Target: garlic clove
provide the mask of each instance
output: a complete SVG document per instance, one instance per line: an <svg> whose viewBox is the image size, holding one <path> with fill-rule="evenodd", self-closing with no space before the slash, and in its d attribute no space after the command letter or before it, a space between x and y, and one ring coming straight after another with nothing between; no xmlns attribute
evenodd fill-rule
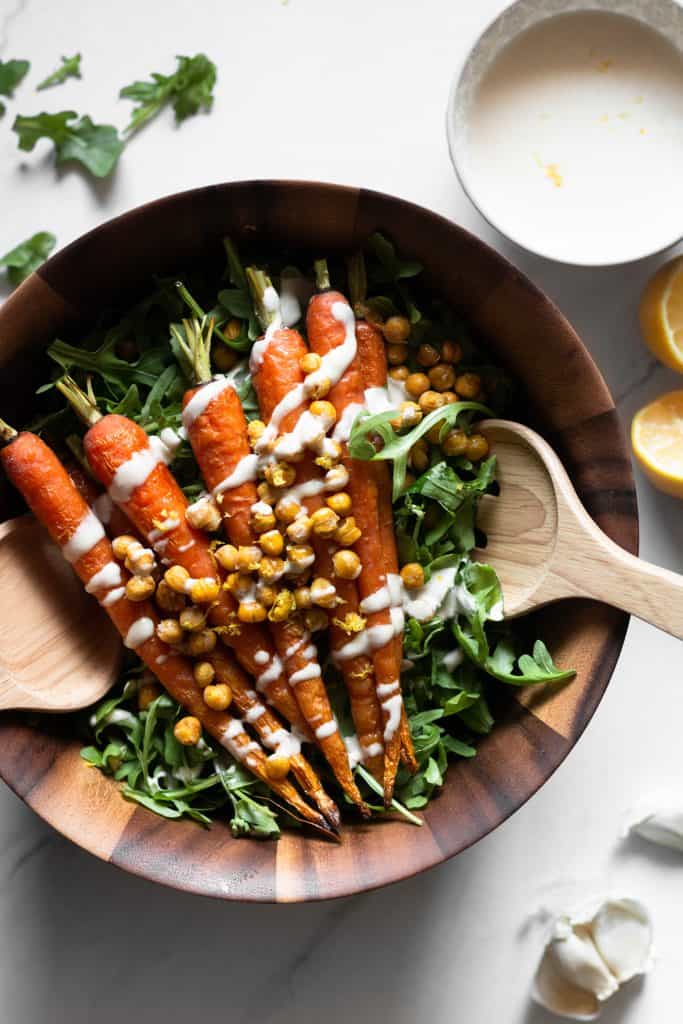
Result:
<svg viewBox="0 0 683 1024"><path fill-rule="evenodd" d="M597 949L613 975L620 984L648 970L651 965L652 941L652 928L650 916L647 910L640 902L628 899L606 901L595 916L592 925L592 934Z"/></svg>
<svg viewBox="0 0 683 1024"><path fill-rule="evenodd" d="M616 992L621 984L648 970L651 965L652 929L649 913L641 903L630 899L610 898L593 902L579 911L557 917L536 973L532 991L534 1000L559 1015L576 1020L592 1020L598 1016L601 1004Z"/></svg>

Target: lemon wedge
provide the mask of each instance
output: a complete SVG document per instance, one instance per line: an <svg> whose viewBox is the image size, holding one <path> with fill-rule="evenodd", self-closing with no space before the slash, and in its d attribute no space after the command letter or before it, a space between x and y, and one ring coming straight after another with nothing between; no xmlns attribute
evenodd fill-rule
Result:
<svg viewBox="0 0 683 1024"><path fill-rule="evenodd" d="M634 453L644 472L657 489L679 498L683 498L683 390L677 390L664 395L642 408L633 418L631 430L631 440Z"/></svg>
<svg viewBox="0 0 683 1024"><path fill-rule="evenodd" d="M678 256L662 266L651 279L644 290L640 304L639 313L641 328L645 342L658 359L673 370L683 373L683 256Z"/></svg>

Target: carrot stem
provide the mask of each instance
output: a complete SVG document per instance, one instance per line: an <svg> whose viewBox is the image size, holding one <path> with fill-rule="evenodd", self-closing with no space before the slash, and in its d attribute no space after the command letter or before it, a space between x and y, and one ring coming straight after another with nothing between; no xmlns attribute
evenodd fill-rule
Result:
<svg viewBox="0 0 683 1024"><path fill-rule="evenodd" d="M201 321L207 316L206 312L202 308L186 287L182 281L176 281L175 286L181 298L189 308L195 318ZM213 326L217 337L226 344L230 345L230 341L227 337L218 327Z"/></svg>
<svg viewBox="0 0 683 1024"><path fill-rule="evenodd" d="M171 325L172 334L185 359L194 383L201 384L210 380L212 375L211 368L211 343L215 325L213 318L204 315L199 319L183 319L182 324L183 330L176 324Z"/></svg>
<svg viewBox="0 0 683 1024"><path fill-rule="evenodd" d="M78 417L89 427L94 426L103 416L95 404L86 393L80 388L72 377L66 374L56 382L56 387L65 397Z"/></svg>
<svg viewBox="0 0 683 1024"><path fill-rule="evenodd" d="M367 296L367 281L365 261L363 252L359 250L350 257L347 262L347 270L349 294L351 305L358 315L359 308L364 303Z"/></svg>
<svg viewBox="0 0 683 1024"><path fill-rule="evenodd" d="M246 277L253 300L257 317L263 330L267 329L280 315L279 308L272 308L265 303L266 290L273 287L270 279L266 273L258 268L251 266L246 268Z"/></svg>
<svg viewBox="0 0 683 1024"><path fill-rule="evenodd" d="M4 443L8 443L15 439L18 435L18 432L10 425L0 418L0 440Z"/></svg>
<svg viewBox="0 0 683 1024"><path fill-rule="evenodd" d="M330 279L328 265L326 259L319 259L314 262L314 269L316 281L316 286L320 292L326 291L331 289Z"/></svg>

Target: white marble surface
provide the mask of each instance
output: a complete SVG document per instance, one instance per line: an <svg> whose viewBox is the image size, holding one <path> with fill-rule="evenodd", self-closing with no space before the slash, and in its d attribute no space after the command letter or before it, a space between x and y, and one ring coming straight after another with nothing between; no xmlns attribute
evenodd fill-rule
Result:
<svg viewBox="0 0 683 1024"><path fill-rule="evenodd" d="M123 1019L178 1024L200 1011L234 1022L299 1024L384 1021L484 1024L539 1024L550 1017L528 1004L528 984L538 953L538 931L524 926L527 916L568 883L600 884L644 898L653 910L659 959L652 976L620 997L603 1013L606 1024L672 1024L681 1018L683 859L617 840L622 809L664 783L683 792L681 647L677 642L634 621L611 686L589 729L570 757L536 797L496 832L448 865L385 891L321 906L270 907L222 905L167 891L103 865L56 835L5 789L0 790L0 960L1 1020L13 1023L117 1024ZM508 251L468 204L452 174L445 141L444 112L451 72L475 36L501 7L500 0L375 0L288 0L118 1L0 0L0 57L29 57L35 72L0 125L0 252L39 229L52 229L62 245L93 225L147 199L203 183L256 176L324 179L385 189L434 208ZM31 155L19 155L10 126L14 113L74 108L123 126L128 107L114 98L120 85L173 65L172 55L202 50L221 64L215 110L175 130L167 113L133 141L112 181L96 185L76 171L55 173L43 142ZM638 337L634 314L640 289L658 260L618 270L571 270L513 251L512 259L552 296L577 327L618 398L625 426L636 407L679 380L650 360ZM679 503L658 494L637 474L644 557L683 571L683 520ZM83 51L84 80L36 96L31 86L55 66L60 54Z"/></svg>

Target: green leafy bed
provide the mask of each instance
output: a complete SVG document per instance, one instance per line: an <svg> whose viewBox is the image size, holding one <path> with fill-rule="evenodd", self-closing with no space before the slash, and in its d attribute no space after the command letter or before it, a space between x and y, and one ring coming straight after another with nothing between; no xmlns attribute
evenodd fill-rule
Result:
<svg viewBox="0 0 683 1024"><path fill-rule="evenodd" d="M472 559L473 548L483 541L476 528L477 503L482 494L495 490L495 457L474 464L462 456L445 459L439 446L429 444L429 465L418 478L405 484L410 448L439 422L445 432L455 424L466 430L487 409L474 402L458 402L433 411L408 433L393 430L394 413L358 417L349 443L354 457L388 459L393 470L394 515L401 562L420 561L426 576L446 568L453 572L459 597L455 618L423 622L407 617L404 640L406 667L401 679L420 771L413 775L399 768L394 810L419 823L413 812L425 806L443 783L449 759L475 757L477 741L495 726L491 705L501 686L563 682L574 673L557 669L540 639L527 654L522 630L500 621L501 591L493 569ZM56 339L50 350L55 378L67 370L93 391L101 409L130 416L151 433L180 426L181 396L190 382L185 374L184 341L196 318L209 314L215 321L213 359L219 369L238 359L231 370L249 418L258 413L244 356L259 332L243 266L233 246L227 240L224 272L189 270L182 281L157 280L147 297L123 315L109 319L78 344ZM87 739L82 758L122 783L122 795L167 818L189 817L204 824L227 811L234 834L273 837L293 819L273 802L266 789L208 739L193 748L182 747L173 737L173 725L182 712L166 694L143 710L138 709L138 690L145 677L142 665L131 655L114 694L79 720ZM515 390L456 312L432 295L422 282L420 265L399 258L388 240L376 234L368 240L365 255L330 267L332 284L351 296L359 312L372 317L407 316L411 323L411 366L418 345L456 339L464 350L459 372L476 371L485 385L488 408L499 416L515 405ZM31 425L80 459L79 427L54 393L52 380L41 388L40 417ZM267 268L276 286L300 288L313 279L310 256L297 253L278 260L258 251L242 255ZM324 674L343 735L353 731L346 694L328 658ZM197 495L202 486L190 448L183 444L172 468L188 496ZM362 766L357 769L358 781L370 802L378 788ZM310 752L330 792L344 800L323 762Z"/></svg>

